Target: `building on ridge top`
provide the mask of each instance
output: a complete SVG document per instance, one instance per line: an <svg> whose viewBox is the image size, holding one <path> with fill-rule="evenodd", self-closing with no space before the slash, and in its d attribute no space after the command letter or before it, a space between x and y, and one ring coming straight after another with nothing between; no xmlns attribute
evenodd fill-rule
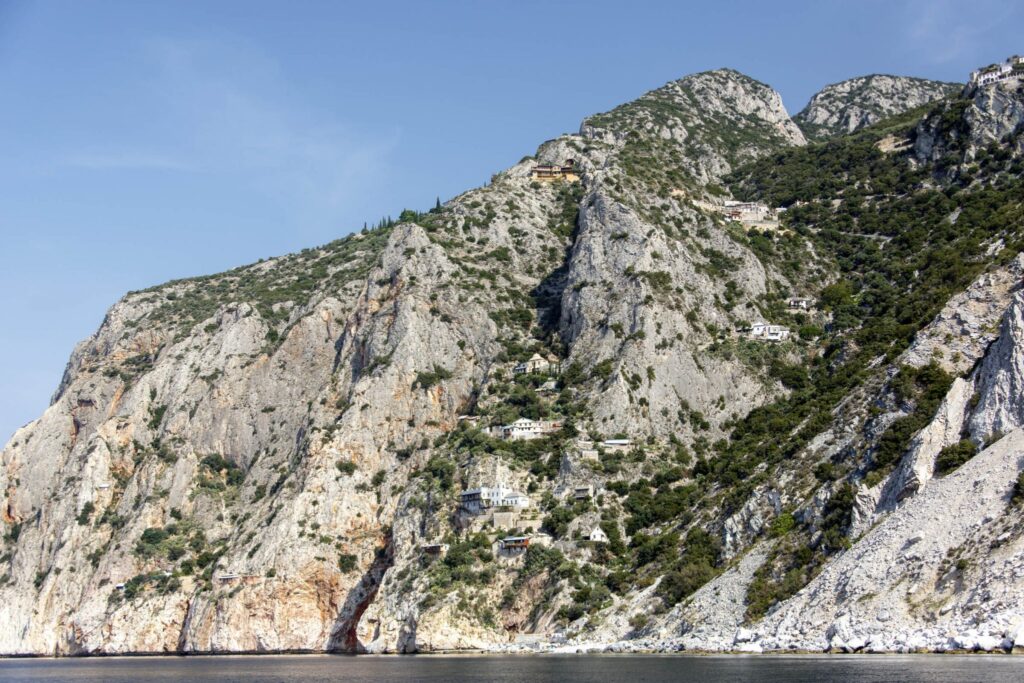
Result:
<svg viewBox="0 0 1024 683"><path fill-rule="evenodd" d="M570 158L566 160L564 164L560 165L544 165L540 164L535 166L531 169L531 179L546 181L565 180L569 182L575 182L579 181L579 176L575 164L575 160Z"/></svg>
<svg viewBox="0 0 1024 683"><path fill-rule="evenodd" d="M1011 78L1021 78L1024 74L1024 56L1012 55L1003 62L991 65L972 71L969 78L968 88L988 85Z"/></svg>

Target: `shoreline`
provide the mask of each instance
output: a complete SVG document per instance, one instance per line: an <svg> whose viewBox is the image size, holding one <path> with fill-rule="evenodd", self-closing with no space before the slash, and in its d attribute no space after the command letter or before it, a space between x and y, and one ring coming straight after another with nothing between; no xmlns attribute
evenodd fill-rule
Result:
<svg viewBox="0 0 1024 683"><path fill-rule="evenodd" d="M435 650L408 653L390 652L377 653L365 652L359 653L319 650L237 651L151 652L49 654L22 653L14 654L0 654L0 660L75 659L146 658L261 657L297 657L310 656L345 657L445 657L538 656L561 655L582 656L592 655L607 656L678 656L701 657L832 657L937 656L1024 656L1024 648L985 650L948 649L943 650L891 651L854 651L772 650L760 652L738 650L652 649L609 649L614 643L596 648L564 646L550 649L519 648L507 650L479 649Z"/></svg>

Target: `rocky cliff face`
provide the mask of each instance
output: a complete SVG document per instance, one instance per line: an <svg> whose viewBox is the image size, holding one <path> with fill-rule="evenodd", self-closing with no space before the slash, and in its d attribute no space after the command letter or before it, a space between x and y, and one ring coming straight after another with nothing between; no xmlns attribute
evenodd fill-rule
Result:
<svg viewBox="0 0 1024 683"><path fill-rule="evenodd" d="M808 138L816 141L839 135L848 134L882 120L954 94L961 89L962 85L909 77L885 75L872 75L851 79L827 86L813 96L805 108L793 118Z"/></svg>
<svg viewBox="0 0 1024 683"><path fill-rule="evenodd" d="M917 294L931 271L891 271L893 296L875 278L851 285L851 252L870 257L882 240L936 262L928 249L902 245L895 217L861 227L879 234L853 249L846 241L845 197L819 195L794 204L781 221L744 225L723 215L726 182L763 158L782 170L805 141L773 90L733 71L692 75L583 123L579 133L547 142L531 157L430 213L404 212L400 221L323 246L224 273L130 293L110 310L97 333L76 347L51 407L4 446L0 474L3 544L0 560L0 652L55 654L313 650L392 652L518 647L516 641L572 640L574 648L629 638L632 647L854 647L870 622L912 569L918 586L907 608L886 613L908 633L940 612L942 629L960 629L983 612L986 633L1017 623L1009 600L993 611L967 596L1014 584L1019 529L997 521L1012 494L1020 415L1015 382L1019 312L1016 208L1006 202L997 235L986 212L1016 159L1015 137L978 178L909 154L884 157L912 189L864 193L896 215L906 201L931 206L954 199L914 198L933 183L961 177L960 207L916 234L945 233L968 261L934 276L946 289ZM460 508L460 490L503 483L530 496L530 509L477 517ZM995 112L983 93L958 113L961 131L992 143L1017 106L1011 92ZM556 423L541 439L502 441L492 429L520 418ZM936 481L932 471L949 445L970 439L982 453ZM788 324L793 334L781 343L757 341L740 331L760 320ZM880 456L901 418L921 421L892 463ZM953 546L967 562L996 562L983 574L935 565ZM572 158L576 179L537 179L533 169ZM881 572L857 583L864 607L849 606L851 574L866 562ZM870 307L902 296L907 307L891 325ZM890 567L903 546L928 550L897 576ZM959 514L954 533L931 540L949 509ZM787 296L821 297L809 311L786 309ZM967 513L973 490L984 495L984 522ZM536 355L551 366L522 374L512 367ZM501 546L509 535L533 538L526 553ZM1005 549L986 556L978 528ZM951 145L949 128L934 129L934 144ZM961 156L957 169L974 174L975 155ZM910 647L908 638L888 638L884 646ZM938 630L920 642L936 647Z"/></svg>

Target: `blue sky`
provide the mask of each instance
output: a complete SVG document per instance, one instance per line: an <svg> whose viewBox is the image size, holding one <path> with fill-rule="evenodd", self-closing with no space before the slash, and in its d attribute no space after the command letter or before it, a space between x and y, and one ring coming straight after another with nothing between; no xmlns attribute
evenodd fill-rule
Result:
<svg viewBox="0 0 1024 683"><path fill-rule="evenodd" d="M94 331L109 306L125 292L179 277L208 273L329 241L404 207L422 208L487 181L490 175L534 151L538 143L578 127L580 120L688 73L728 65L778 88L792 114L826 83L869 73L899 73L961 82L971 68L1023 51L1024 3L1016 1L704 2L386 2L47 1L0 0L0 311L0 442L46 407L74 344Z"/></svg>

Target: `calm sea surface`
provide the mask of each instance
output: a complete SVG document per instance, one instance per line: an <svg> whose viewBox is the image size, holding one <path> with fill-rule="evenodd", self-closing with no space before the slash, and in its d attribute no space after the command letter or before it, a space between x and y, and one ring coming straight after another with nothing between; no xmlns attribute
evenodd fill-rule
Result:
<svg viewBox="0 0 1024 683"><path fill-rule="evenodd" d="M350 681L357 683L479 681L506 683L616 682L709 681L737 682L746 681L840 683L924 682L929 683L995 682L1024 682L1024 657L994 656L745 656L625 655L430 656L389 657L299 656L160 657L0 660L0 682L52 682L207 681L244 683Z"/></svg>

